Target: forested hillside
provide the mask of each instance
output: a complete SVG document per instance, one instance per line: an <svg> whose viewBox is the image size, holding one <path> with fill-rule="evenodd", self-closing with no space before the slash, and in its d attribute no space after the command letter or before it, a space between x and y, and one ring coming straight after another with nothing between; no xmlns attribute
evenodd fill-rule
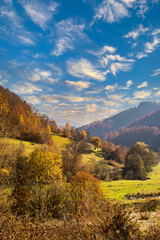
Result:
<svg viewBox="0 0 160 240"><path fill-rule="evenodd" d="M79 130L83 129L90 133L90 136L97 136L101 138L102 140L105 136L107 132L108 133L112 131L114 131L120 128L125 127L130 124L134 121L142 117L155 111L160 109L160 103L146 101L139 104L138 107L131 108L121 112L113 116L103 120L104 121L99 121L91 123L92 124L85 125L79 128Z"/></svg>
<svg viewBox="0 0 160 240"><path fill-rule="evenodd" d="M0 87L0 136L3 137L10 137L24 139L42 143L51 141L50 136L50 131L55 131L57 127L55 121L52 121L45 115L40 114L36 109L32 108L29 104L22 100L19 96L12 92L7 89L4 89L1 85Z"/></svg>
<svg viewBox="0 0 160 240"><path fill-rule="evenodd" d="M119 129L116 131L110 132L110 133L106 135L107 140L110 141L114 142L116 144L123 144L127 146L130 146L134 144L138 141L141 141L146 143L150 145L154 150L158 151L160 147L160 110L158 110L139 119L133 122L126 127Z"/></svg>

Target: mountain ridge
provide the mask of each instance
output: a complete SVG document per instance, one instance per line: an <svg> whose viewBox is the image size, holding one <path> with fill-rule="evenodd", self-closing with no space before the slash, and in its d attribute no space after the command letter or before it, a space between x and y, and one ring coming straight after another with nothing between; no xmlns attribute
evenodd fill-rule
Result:
<svg viewBox="0 0 160 240"><path fill-rule="evenodd" d="M105 135L110 132L117 130L123 127L125 127L137 120L160 109L160 104L159 102L155 102L145 101L144 102L140 102L138 106L136 107L130 108L123 111L110 117L105 119L101 121L95 121L91 123L78 128L80 130L84 129L85 130L90 133L90 136L97 136L101 138L101 139L105 138Z"/></svg>

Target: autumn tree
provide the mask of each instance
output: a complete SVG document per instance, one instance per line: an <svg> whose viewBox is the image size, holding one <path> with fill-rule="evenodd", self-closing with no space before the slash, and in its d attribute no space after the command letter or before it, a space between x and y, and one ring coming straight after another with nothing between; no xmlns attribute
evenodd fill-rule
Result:
<svg viewBox="0 0 160 240"><path fill-rule="evenodd" d="M83 211L87 212L88 214L92 214L91 212L98 204L99 200L103 198L103 191L100 185L100 184L99 180L94 177L94 176L87 172L79 172L72 178L71 183L72 191L71 196L72 196L74 208L76 213Z"/></svg>
<svg viewBox="0 0 160 240"><path fill-rule="evenodd" d="M82 130L80 133L82 140L86 140L87 136L87 134L85 130Z"/></svg>
<svg viewBox="0 0 160 240"><path fill-rule="evenodd" d="M0 95L0 136L2 137L6 137L14 135L14 130L13 121L11 113L11 110L9 105L7 101L2 94L1 92Z"/></svg>
<svg viewBox="0 0 160 240"><path fill-rule="evenodd" d="M87 167L87 164L84 164L82 161L82 154L89 149L89 144L84 141L72 141L67 145L65 151L64 149L62 153L63 167L63 171L65 175L66 176L68 181L72 178L71 177L75 175L78 171L83 170Z"/></svg>
<svg viewBox="0 0 160 240"><path fill-rule="evenodd" d="M47 189L50 183L56 182L62 180L62 160L60 155L55 152L53 152L51 148L45 146L40 148L35 149L28 157L24 156L18 156L16 164L16 172L15 185L12 193L13 203L13 208L20 213L27 212L31 212L32 214L36 214L36 211L41 215L46 207L46 202L48 194Z"/></svg>
<svg viewBox="0 0 160 240"><path fill-rule="evenodd" d="M70 128L69 122L67 122L65 128L63 129L63 133L64 137L70 137L70 133L71 129Z"/></svg>
<svg viewBox="0 0 160 240"><path fill-rule="evenodd" d="M94 148L99 148L101 145L101 141L99 137L92 137L90 140L90 142L96 147Z"/></svg>
<svg viewBox="0 0 160 240"><path fill-rule="evenodd" d="M53 181L57 180L61 180L62 176L62 161L61 156L57 153L55 151L55 153L48 147L47 147L43 146L45 147L35 149L30 155L28 159L28 175L31 180L38 183L46 183L51 180Z"/></svg>

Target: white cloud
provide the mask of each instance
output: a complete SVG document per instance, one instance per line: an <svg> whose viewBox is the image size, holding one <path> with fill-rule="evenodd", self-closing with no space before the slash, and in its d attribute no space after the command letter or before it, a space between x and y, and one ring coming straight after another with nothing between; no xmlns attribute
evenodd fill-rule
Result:
<svg viewBox="0 0 160 240"><path fill-rule="evenodd" d="M116 102L123 102L122 97L123 99L123 95L115 94L111 94L113 95L108 95L108 99Z"/></svg>
<svg viewBox="0 0 160 240"><path fill-rule="evenodd" d="M148 8L147 0L140 0L139 3L137 14L138 15L144 18L144 14L148 11L149 7Z"/></svg>
<svg viewBox="0 0 160 240"><path fill-rule="evenodd" d="M92 63L87 60L82 58L83 59L77 60L79 61L71 60L67 61L67 69L69 74L76 77L81 78L86 78L84 77L95 79L100 81L104 81L106 78L107 72L103 72L99 70L96 69L94 65L92 65Z"/></svg>
<svg viewBox="0 0 160 240"><path fill-rule="evenodd" d="M112 63L110 67L110 70L113 74L114 75L120 71L122 71L126 72L132 69L132 64L130 63L124 63L114 62L116 63Z"/></svg>
<svg viewBox="0 0 160 240"><path fill-rule="evenodd" d="M63 75L63 72L61 68L52 63L48 64L48 65L52 70L54 75L60 76L59 77Z"/></svg>
<svg viewBox="0 0 160 240"><path fill-rule="evenodd" d="M21 19L20 19L15 11L12 7L13 6L9 7L4 7L6 6L0 8L0 15L1 17L5 17L8 18L8 19L10 22L11 23L16 27L20 28L22 27L21 23Z"/></svg>
<svg viewBox="0 0 160 240"><path fill-rule="evenodd" d="M116 90L117 89L128 90L133 83L133 81L132 80L128 80L125 87L120 86L119 87L117 83L113 85L107 85L104 89L110 92L112 92Z"/></svg>
<svg viewBox="0 0 160 240"><path fill-rule="evenodd" d="M125 35L124 34L124 38L133 38L135 40L141 35L147 32L148 30L149 32L149 28L144 28L142 24L140 24L137 29L134 30Z"/></svg>
<svg viewBox="0 0 160 240"><path fill-rule="evenodd" d="M4 86L5 83L8 83L8 80L2 80L1 82L0 80L0 85L3 86ZM0 77L1 79L1 74Z"/></svg>
<svg viewBox="0 0 160 240"><path fill-rule="evenodd" d="M51 95L47 94L49 95L43 95L40 97L42 101L54 103L56 103L60 101L64 101L75 102L82 102L86 100L82 97L74 95L59 95L55 94Z"/></svg>
<svg viewBox="0 0 160 240"><path fill-rule="evenodd" d="M97 105L93 103L94 104L87 104L86 107L87 107L86 111L89 112L96 112L98 107L98 105Z"/></svg>
<svg viewBox="0 0 160 240"><path fill-rule="evenodd" d="M160 91L159 91L154 94L159 97L160 95Z"/></svg>
<svg viewBox="0 0 160 240"><path fill-rule="evenodd" d="M35 45L34 41L29 38L30 37L20 36L21 35L17 36L19 38L20 42L24 44L25 45Z"/></svg>
<svg viewBox="0 0 160 240"><path fill-rule="evenodd" d="M159 33L160 35L160 28L156 29L155 29L152 34L154 36L158 35Z"/></svg>
<svg viewBox="0 0 160 240"><path fill-rule="evenodd" d="M151 96L152 92L150 91L135 91L133 94L136 99L145 99Z"/></svg>
<svg viewBox="0 0 160 240"><path fill-rule="evenodd" d="M28 103L35 104L39 104L41 102L40 98L39 98L35 96L25 96L24 98Z"/></svg>
<svg viewBox="0 0 160 240"><path fill-rule="evenodd" d="M129 88L133 83L133 81L132 80L128 80L127 82L127 86L125 87Z"/></svg>
<svg viewBox="0 0 160 240"><path fill-rule="evenodd" d="M75 87L78 91L80 91L84 89L89 88L90 84L90 82L79 81L77 82L66 80L67 85Z"/></svg>
<svg viewBox="0 0 160 240"><path fill-rule="evenodd" d="M148 82L146 81L144 82L137 87L139 89L140 88L144 88L148 86Z"/></svg>
<svg viewBox="0 0 160 240"><path fill-rule="evenodd" d="M115 54L117 55L106 55L106 57L102 57L101 62L102 64L107 65L108 65L109 61L113 61L126 62L134 62L134 60L132 59L128 59L124 57L119 56L121 55Z"/></svg>
<svg viewBox="0 0 160 240"><path fill-rule="evenodd" d="M156 37L154 37L153 42L149 42L145 43L145 52L148 53L152 53L158 46L160 42L160 39Z"/></svg>
<svg viewBox="0 0 160 240"><path fill-rule="evenodd" d="M143 53L144 52L140 52L135 56L139 59L146 57L147 57L147 54Z"/></svg>
<svg viewBox="0 0 160 240"><path fill-rule="evenodd" d="M154 70L152 75L150 76L155 76L160 75L160 68L155 70Z"/></svg>
<svg viewBox="0 0 160 240"><path fill-rule="evenodd" d="M115 52L117 49L116 48L111 46L105 45L105 46L98 50L99 51L91 50L86 51L91 54L96 56L100 56L106 53L107 52L111 53L115 53Z"/></svg>
<svg viewBox="0 0 160 240"><path fill-rule="evenodd" d="M133 7L133 4L137 1L135 0L103 0L101 4L99 4L98 8L95 9L95 14L92 25L97 20L103 19L103 20L108 22L111 23L119 21L119 20L130 16L128 9L129 8Z"/></svg>
<svg viewBox="0 0 160 240"><path fill-rule="evenodd" d="M58 3L54 2L53 3L49 5L45 4L42 4L42 2L37 0L29 0L27 1L23 0L19 0L19 2L24 8L26 12L30 17L34 23L38 25L43 29L45 29L48 22L49 21L52 19L53 15L57 12L57 8L59 5Z"/></svg>
<svg viewBox="0 0 160 240"><path fill-rule="evenodd" d="M63 54L67 49L74 49L74 44L76 40L85 39L87 39L87 37L84 33L85 25L83 24L76 24L73 19L69 18L70 19L60 21L56 26L56 32L57 40L56 38L55 48L52 53L52 55L59 56Z"/></svg>
<svg viewBox="0 0 160 240"><path fill-rule="evenodd" d="M47 82L51 84L54 84L58 82L58 78L53 78L52 76L52 72L48 70L47 71L45 70L41 70L38 68L37 67L31 75L31 78L29 77L31 81L35 82L39 81L43 82Z"/></svg>
<svg viewBox="0 0 160 240"><path fill-rule="evenodd" d="M104 89L110 92L116 91L115 90L116 88L117 90L118 86L119 85L115 84L113 85L107 85Z"/></svg>
<svg viewBox="0 0 160 240"><path fill-rule="evenodd" d="M22 44L27 45L33 45L35 44L33 40L32 34L25 29L22 23L22 21L20 17L17 14L11 3L7 1L7 6L4 6L0 8L0 17L8 19L8 22L10 26L9 31L6 27L6 21L5 23L5 27L0 29L3 31L3 36L7 35L6 36L8 37L6 37L8 41L12 41L13 38L14 43L16 40L16 43L19 42Z"/></svg>
<svg viewBox="0 0 160 240"><path fill-rule="evenodd" d="M42 90L41 88L32 84L28 82L22 83L18 82L20 83L17 83L12 85L12 89L15 93L28 94L33 94L35 92L41 92Z"/></svg>

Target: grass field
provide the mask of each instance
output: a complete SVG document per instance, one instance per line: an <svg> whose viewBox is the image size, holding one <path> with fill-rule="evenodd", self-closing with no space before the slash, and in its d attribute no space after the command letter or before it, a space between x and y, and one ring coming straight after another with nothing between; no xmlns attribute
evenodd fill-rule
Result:
<svg viewBox="0 0 160 240"><path fill-rule="evenodd" d="M87 154L83 154L82 157L83 162L89 162L87 163L93 162L91 163L95 162L95 163L99 161L104 160L104 159L101 149L97 148L98 149L93 149L91 153Z"/></svg>
<svg viewBox="0 0 160 240"><path fill-rule="evenodd" d="M106 194L106 195L108 198L126 202L129 201L131 202L133 200L126 200L125 197L126 194L135 194L139 193L144 194L160 192L160 162L158 165L153 168L152 172L147 176L150 178L145 181L135 180L122 180L106 182L102 181L102 186L104 187Z"/></svg>
<svg viewBox="0 0 160 240"><path fill-rule="evenodd" d="M61 136L55 135L52 136L52 137L55 147L57 147L57 149L61 151L65 146L68 142L69 143L70 140L67 138Z"/></svg>
<svg viewBox="0 0 160 240"><path fill-rule="evenodd" d="M15 144L17 146L22 143L23 143L25 147L25 151L26 155L30 154L34 149L34 148L39 146L42 144L37 144L32 142L19 140L17 139L12 139L6 138L2 140L8 143Z"/></svg>

